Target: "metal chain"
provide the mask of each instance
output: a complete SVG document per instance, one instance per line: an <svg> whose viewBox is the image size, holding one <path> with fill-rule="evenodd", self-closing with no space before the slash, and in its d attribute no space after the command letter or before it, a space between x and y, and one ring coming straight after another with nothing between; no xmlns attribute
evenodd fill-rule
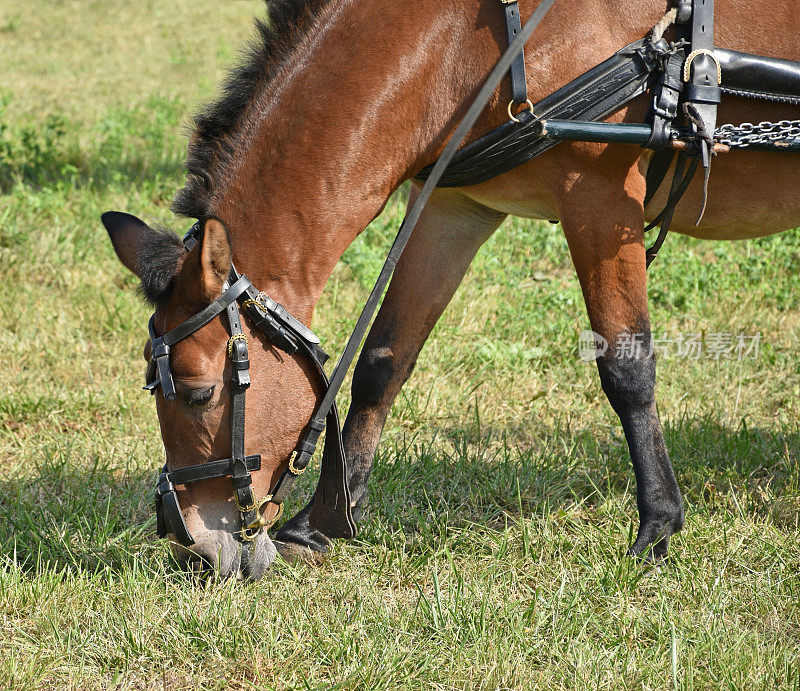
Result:
<svg viewBox="0 0 800 691"><path fill-rule="evenodd" d="M739 125L725 124L718 127L715 132L715 139L720 143L731 147L746 148L752 145L767 144L800 139L800 120L782 120L777 122L743 123Z"/></svg>

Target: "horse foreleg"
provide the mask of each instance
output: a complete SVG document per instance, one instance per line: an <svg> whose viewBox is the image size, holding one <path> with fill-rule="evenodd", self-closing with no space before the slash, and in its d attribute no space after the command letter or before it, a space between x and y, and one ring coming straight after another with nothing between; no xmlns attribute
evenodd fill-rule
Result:
<svg viewBox="0 0 800 691"><path fill-rule="evenodd" d="M650 328L643 234L643 215L641 202L635 199L644 195L643 182L634 171L627 185L611 186L606 182L583 179L566 197L561 220L581 285L592 329L608 343L608 349L596 359L603 390L621 422L629 448L637 483L637 499L640 521L637 538L628 553L651 560L666 557L670 536L681 529L684 521L682 498L669 460L654 396L656 371Z"/></svg>
<svg viewBox="0 0 800 691"><path fill-rule="evenodd" d="M381 307L367 338L353 375L352 401L343 429L343 436L348 462L350 487L355 515L359 519L367 494L367 483L380 436L392 404L413 369L422 346L458 287L477 250L502 222L505 215L489 209L452 190L436 190L429 201L397 266ZM294 556L298 545L319 553L326 552L329 540L309 526L310 504L280 529L276 539L283 556ZM417 191L412 189L409 205L415 200Z"/></svg>

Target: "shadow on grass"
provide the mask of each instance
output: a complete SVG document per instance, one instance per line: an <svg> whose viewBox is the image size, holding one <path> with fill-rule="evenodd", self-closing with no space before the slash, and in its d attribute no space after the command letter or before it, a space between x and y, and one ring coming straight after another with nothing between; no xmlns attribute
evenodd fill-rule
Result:
<svg viewBox="0 0 800 691"><path fill-rule="evenodd" d="M577 430L534 429L525 444L507 444L501 431L485 431L478 435L467 427L452 429L427 443L397 438L383 443L370 482L370 505L360 541L366 544L385 543L388 534L399 540L410 533L435 548L449 529L483 525L490 530L502 530L506 523L531 514L543 516L579 507L589 511L609 500L629 502L631 515L635 512L635 489L627 449L622 438L599 443L588 427ZM131 473L99 462L92 467L75 466L67 449L46 459L33 477L9 479L0 483L0 525L7 527L0 537L0 557L15 561L28 571L122 569L145 549L164 554L156 539L152 507L152 484L156 471ZM796 431L724 427L709 418L677 421L667 426L667 438L681 486L692 511L741 511L784 526L794 525L800 500L800 434ZM287 517L302 506L316 480L310 472L287 508Z"/></svg>
<svg viewBox="0 0 800 691"><path fill-rule="evenodd" d="M0 525L5 526L0 538L0 559L13 561L25 570L80 570L92 572L110 568L116 571L154 543L154 523L151 506L153 477L150 473L130 473L97 461L91 466L74 464L68 448L48 455L34 474L0 481Z"/></svg>
<svg viewBox="0 0 800 691"><path fill-rule="evenodd" d="M590 510L611 499L627 501L635 515L635 483L628 450L622 434L609 441L598 441L590 427L571 431L533 427L529 441L513 446L505 441L502 430L477 435L468 428L451 430L447 439L425 444L399 439L384 442L370 482L370 514L393 529L409 532L419 531L441 535L449 528L475 524L501 528L509 517L550 514L578 506ZM665 433L678 480L690 511L743 511L783 525L794 525L800 505L800 432L742 427L733 430L707 417L675 421L666 425Z"/></svg>

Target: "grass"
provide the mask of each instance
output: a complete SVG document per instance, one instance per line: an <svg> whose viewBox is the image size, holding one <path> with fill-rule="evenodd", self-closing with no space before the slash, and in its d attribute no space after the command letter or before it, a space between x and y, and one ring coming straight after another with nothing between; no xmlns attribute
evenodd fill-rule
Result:
<svg viewBox="0 0 800 691"><path fill-rule="evenodd" d="M800 474L799 233L738 244L715 244L671 236L651 274L652 321L659 337L692 332L762 334L757 359L661 359L658 397L669 447L687 503L687 528L674 542L671 566L649 575L621 556L637 525L633 479L622 433L601 392L594 367L577 359L578 335L587 321L562 234L549 224L510 219L486 245L421 356L416 372L395 404L376 463L364 531L319 568L278 564L263 583L193 585L175 571L155 534L150 500L161 444L150 399L140 391L146 311L112 252L98 219L102 211L118 207L181 228L167 208L180 179L189 112L212 94L260 3L197 1L16 3L0 0L0 275L0 527L0 687L17 689L278 688L541 688L800 689ZM332 277L313 324L332 352L342 344L403 212L399 198L348 251Z"/></svg>

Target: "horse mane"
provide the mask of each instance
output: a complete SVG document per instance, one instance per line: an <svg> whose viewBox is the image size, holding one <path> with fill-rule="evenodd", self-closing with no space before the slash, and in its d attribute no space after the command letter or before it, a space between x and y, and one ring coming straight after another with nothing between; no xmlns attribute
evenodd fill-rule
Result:
<svg viewBox="0 0 800 691"><path fill-rule="evenodd" d="M256 101L316 22L321 12L331 0L266 0L267 20L255 19L256 38L245 48L242 61L230 71L218 98L205 106L194 117L195 129L189 144L186 162L187 176L185 186L177 193L172 206L174 213L193 218L201 218L209 213L213 193L218 183L227 173L236 151L242 124L251 105Z"/></svg>

